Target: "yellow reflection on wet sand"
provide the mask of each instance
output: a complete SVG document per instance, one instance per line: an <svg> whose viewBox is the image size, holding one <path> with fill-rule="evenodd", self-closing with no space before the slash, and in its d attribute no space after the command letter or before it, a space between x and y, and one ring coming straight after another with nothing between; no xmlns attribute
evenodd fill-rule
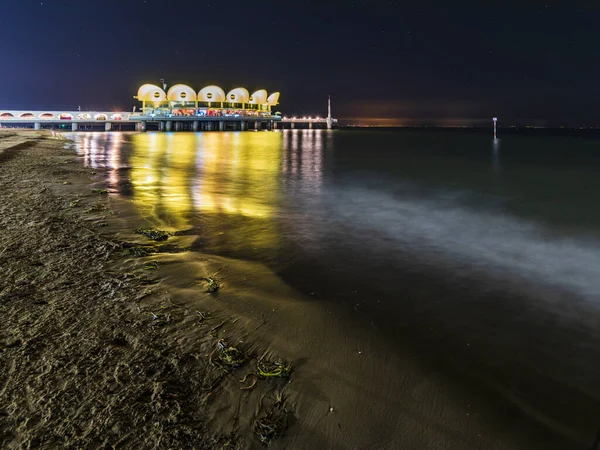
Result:
<svg viewBox="0 0 600 450"><path fill-rule="evenodd" d="M193 168L196 147L193 135L185 134L178 135L153 133L148 135L137 134L132 136L131 175L131 182L133 186L133 201L141 214L154 222L158 219L161 223L173 228L188 227L188 222L185 217L192 209L189 189L194 175Z"/></svg>
<svg viewBox="0 0 600 450"><path fill-rule="evenodd" d="M133 202L143 216L166 227L181 229L192 228L193 212L199 213L205 217L221 215L230 216L242 216L249 219L259 219L262 223L251 230L238 229L249 221L236 221L234 226L225 216L218 227L225 229L238 228L235 232L252 238L253 246L271 246L276 232L273 221L279 198L279 174L281 169L282 137L280 133L250 132L246 133L159 133L137 134L132 136L131 181L133 188Z"/></svg>

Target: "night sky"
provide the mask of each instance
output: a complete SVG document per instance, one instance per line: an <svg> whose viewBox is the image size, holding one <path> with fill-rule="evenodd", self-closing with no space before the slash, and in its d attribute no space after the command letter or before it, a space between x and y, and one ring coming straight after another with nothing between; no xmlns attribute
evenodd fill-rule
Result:
<svg viewBox="0 0 600 450"><path fill-rule="evenodd" d="M251 90L258 88L281 92L280 110L286 115L325 114L327 95L331 93L335 117L371 119L370 123L413 123L404 119L445 125L479 123L497 114L505 124L600 126L600 2L474 1L400 1L182 0L62 0L0 0L0 109L39 109L112 108L131 110L138 85L165 78L169 84L186 83L197 89L215 83L226 89L241 85Z"/></svg>

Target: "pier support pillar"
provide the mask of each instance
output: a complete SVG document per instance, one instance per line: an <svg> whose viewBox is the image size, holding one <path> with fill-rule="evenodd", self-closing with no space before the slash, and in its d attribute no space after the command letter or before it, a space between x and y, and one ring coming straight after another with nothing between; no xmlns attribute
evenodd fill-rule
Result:
<svg viewBox="0 0 600 450"><path fill-rule="evenodd" d="M166 127L165 126L165 122L161 121L160 123L159 121L159 131L164 132Z"/></svg>
<svg viewBox="0 0 600 450"><path fill-rule="evenodd" d="M78 130L78 123L72 123L72 131L74 132Z"/></svg>
<svg viewBox="0 0 600 450"><path fill-rule="evenodd" d="M35 123L34 124L34 129L36 130L40 130L41 128L41 123L37 122Z"/></svg>
<svg viewBox="0 0 600 450"><path fill-rule="evenodd" d="M176 121L175 124L175 131L180 131L181 129L181 127L182 123L178 121Z"/></svg>
<svg viewBox="0 0 600 450"><path fill-rule="evenodd" d="M214 129L214 122L211 121L206 123L206 130L209 131L213 131Z"/></svg>
<svg viewBox="0 0 600 450"><path fill-rule="evenodd" d="M311 120L309 123L309 129L312 129L313 127L313 123Z"/></svg>
<svg viewBox="0 0 600 450"><path fill-rule="evenodd" d="M224 131L225 129L225 122L223 121L219 121L219 131Z"/></svg>
<svg viewBox="0 0 600 450"><path fill-rule="evenodd" d="M328 117L326 122L327 124L327 129L330 130L332 129L332 125L333 125L332 119Z"/></svg>
<svg viewBox="0 0 600 450"><path fill-rule="evenodd" d="M241 121L240 124L240 130L242 131L246 131L247 129L247 122L245 121Z"/></svg>
<svg viewBox="0 0 600 450"><path fill-rule="evenodd" d="M254 129L256 130L260 130L260 123L257 119L257 121L255 121L254 125Z"/></svg>
<svg viewBox="0 0 600 450"><path fill-rule="evenodd" d="M199 125L200 125L199 121L193 121L192 126L192 130L195 132L199 131Z"/></svg>
<svg viewBox="0 0 600 450"><path fill-rule="evenodd" d="M295 123L293 122L291 122L291 129L295 129Z"/></svg>
<svg viewBox="0 0 600 450"><path fill-rule="evenodd" d="M276 129L274 130L278 129L278 124L277 122L273 122L273 129Z"/></svg>
<svg viewBox="0 0 600 450"><path fill-rule="evenodd" d="M166 130L167 132L171 132L173 128L173 122L171 121L166 121Z"/></svg>
<svg viewBox="0 0 600 450"><path fill-rule="evenodd" d="M142 132L146 132L147 130L147 123L146 121L142 121L140 127L140 131Z"/></svg>
<svg viewBox="0 0 600 450"><path fill-rule="evenodd" d="M113 125L109 122L106 122L105 125L105 131L111 131L112 126L110 125Z"/></svg>
<svg viewBox="0 0 600 450"><path fill-rule="evenodd" d="M272 120L268 122L268 129L270 132L273 128L273 125L274 123Z"/></svg>

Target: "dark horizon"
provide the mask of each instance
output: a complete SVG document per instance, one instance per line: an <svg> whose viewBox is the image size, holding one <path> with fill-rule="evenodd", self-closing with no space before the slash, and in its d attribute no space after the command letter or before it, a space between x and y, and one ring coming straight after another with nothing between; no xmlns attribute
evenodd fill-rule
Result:
<svg viewBox="0 0 600 450"><path fill-rule="evenodd" d="M460 118L451 119L445 118L432 118L428 119L408 118L340 118L340 127L347 127L397 128L436 128L459 129L469 128L472 129L492 129L493 123L491 118L478 119ZM591 130L600 129L600 123L594 124L572 124L554 123L539 119L523 119L510 122L505 120L499 120L498 125L499 130L508 129L569 129L576 130L580 129Z"/></svg>
<svg viewBox="0 0 600 450"><path fill-rule="evenodd" d="M133 99L139 85L164 78L169 84L186 83L197 89L214 83L227 88L242 85L251 90L260 88L281 92L281 111L287 115L324 115L328 95L332 96L334 115L343 120L403 122L403 118L442 125L453 122L465 127L499 117L504 125L590 127L600 125L600 111L596 105L600 94L600 65L595 47L599 37L600 5L575 1L568 8L555 6L555 2L530 2L526 7L516 2L464 2L454 6L435 1L406 6L393 1L326 2L299 1L289 5L267 0L258 5L234 0L224 4L182 0L173 7L157 0L106 1L101 4L22 0L6 2L1 17L4 70L0 74L0 107L4 109L130 109L138 103Z"/></svg>

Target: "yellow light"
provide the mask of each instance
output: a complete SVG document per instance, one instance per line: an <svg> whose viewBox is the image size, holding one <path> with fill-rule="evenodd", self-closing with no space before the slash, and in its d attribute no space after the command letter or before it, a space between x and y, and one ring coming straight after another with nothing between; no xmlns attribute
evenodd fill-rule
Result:
<svg viewBox="0 0 600 450"><path fill-rule="evenodd" d="M171 135L153 133L135 135L132 141L133 146L131 179L133 186L132 201L145 217L154 217L157 222L154 226L159 226L168 230L188 228L192 226L192 212L197 211L208 217L212 214L238 216L261 220L261 225L250 230L244 228L257 225L253 222L232 220L230 226L232 235L253 235L252 246L271 247L277 245L278 235L277 228L273 219L278 202L277 180L281 169L282 148L283 142L280 134L266 133L231 134L227 133L193 134L184 133ZM241 239L239 245L247 245Z"/></svg>

